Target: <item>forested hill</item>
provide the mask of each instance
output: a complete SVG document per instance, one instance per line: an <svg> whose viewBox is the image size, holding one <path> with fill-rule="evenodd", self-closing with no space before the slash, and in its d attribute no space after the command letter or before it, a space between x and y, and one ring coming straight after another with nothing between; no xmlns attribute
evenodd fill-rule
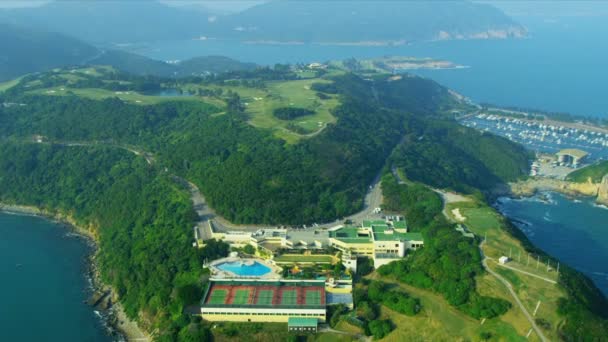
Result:
<svg viewBox="0 0 608 342"><path fill-rule="evenodd" d="M31 82L41 87L61 84L62 76L35 76L25 79L7 94L5 101L25 104L2 109L0 117L0 136L20 136L24 139L38 133L52 140L73 141L112 141L141 147L158 155L160 160L172 170L198 184L216 211L235 223L305 223L331 221L360 210L366 189L401 140L397 151L403 150L402 157L408 156L406 168L413 178L435 186L486 190L499 183L511 180L526 173L527 155L522 148L492 135L485 136L481 139L469 139L476 133L441 115L454 104L446 89L432 81L411 76L396 80L382 75L371 81L349 73L312 84L319 99L337 96L341 104L331 111L337 122L329 125L318 134L295 144L286 144L269 130L256 128L249 122L250 116L236 91L274 86L294 76L289 68L242 73L248 77L273 77L277 80L241 81L241 88L230 87L215 97L228 105L223 108L197 101L166 102L146 106L130 104L113 97L99 102L75 95L91 96L91 86L110 87L120 80L120 74L112 74L111 82L78 81L69 87L84 87L88 90L74 89L71 96L23 95L22 91L35 92ZM147 77L143 82L132 76L124 79L128 84L147 87L156 81ZM222 87L224 81L220 78L200 81L208 87ZM393 162L401 163L401 158L396 154ZM129 86L118 84L125 91Z"/></svg>
<svg viewBox="0 0 608 342"><path fill-rule="evenodd" d="M181 8L157 1L52 1L40 7L4 10L0 11L0 21L8 22L71 35L88 42L105 46L116 44L192 39L203 36L220 39L322 42L367 42L371 41L398 42L443 39L499 38L523 36L527 31L495 7L470 1L280 1L266 1L239 13L218 16L204 11Z"/></svg>
<svg viewBox="0 0 608 342"><path fill-rule="evenodd" d="M0 81L11 79L27 73L47 70L53 68L83 63L87 60L93 58L98 54L98 50L92 46L62 34L50 33L0 23L0 41L2 45L0 52Z"/></svg>

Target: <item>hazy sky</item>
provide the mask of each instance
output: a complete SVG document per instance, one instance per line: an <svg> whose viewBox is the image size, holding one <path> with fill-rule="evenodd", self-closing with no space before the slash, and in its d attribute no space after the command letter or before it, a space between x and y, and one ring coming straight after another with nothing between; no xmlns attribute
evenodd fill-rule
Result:
<svg viewBox="0 0 608 342"><path fill-rule="evenodd" d="M563 1L559 0L547 1L489 0L472 0L475 2L488 3L499 8L509 15L514 16L545 16L549 17L570 16L608 16L608 1ZM197 0L159 0L167 4L176 6L191 5L200 5L220 13L224 13L237 12L264 2L269 0L217 0L213 1ZM0 0L0 8L26 7L37 6L52 1L78 1L76 0ZM157 1L155 0L124 0L127 1Z"/></svg>
<svg viewBox="0 0 608 342"><path fill-rule="evenodd" d="M222 1L218 0L214 1L180 0L161 0L159 1L171 5L179 6L188 5L201 5L214 10L222 12L233 12L242 10L266 1L260 0L224 0ZM6 8L25 7L35 7L51 1L76 1L74 0L0 0L0 7ZM156 0L125 0L128 1L158 1ZM96 0L100 2L105 0ZM86 0L89 1L96 1L94 0Z"/></svg>

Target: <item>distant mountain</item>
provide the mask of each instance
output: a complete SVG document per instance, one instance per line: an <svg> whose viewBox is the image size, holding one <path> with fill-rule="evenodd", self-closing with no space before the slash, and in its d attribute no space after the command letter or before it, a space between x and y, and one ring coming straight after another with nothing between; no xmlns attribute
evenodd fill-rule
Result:
<svg viewBox="0 0 608 342"><path fill-rule="evenodd" d="M0 20L6 22L67 34L91 43L100 44L116 44L146 41L179 39L195 37L207 31L208 21L206 16L202 9L196 11L177 8L153 1L113 1L54 1L39 7L7 9L0 11Z"/></svg>
<svg viewBox="0 0 608 342"><path fill-rule="evenodd" d="M218 73L230 71L239 71L255 69L257 65L250 63L244 63L225 57L218 56L198 57L175 64L171 64L142 56L118 50L103 50L62 34L51 33L4 24L0 24L0 41L2 45L0 52L0 82L12 79L28 73L40 72L59 67L82 65L108 65L120 70L137 75L150 75L166 77L180 77L210 73Z"/></svg>
<svg viewBox="0 0 608 342"><path fill-rule="evenodd" d="M96 65L109 65L115 68L115 69L137 75L151 75L165 77L173 76L177 70L175 66L162 61L155 60L142 56L118 50L109 50L102 53L96 58L90 61L89 64Z"/></svg>
<svg viewBox="0 0 608 342"><path fill-rule="evenodd" d="M219 25L224 25L224 31L231 28L232 36L244 39L288 41L290 40L324 42L410 41L427 40L485 38L505 38L525 35L525 29L496 8L488 5L463 1L274 1L259 5L234 15L220 18Z"/></svg>
<svg viewBox="0 0 608 342"><path fill-rule="evenodd" d="M0 21L19 24L67 34L91 43L106 45L168 40L191 39L202 36L251 41L296 41L338 43L405 42L427 40L519 37L526 34L526 30L499 10L489 5L457 0L447 1L313 1L273 1L260 4L238 13L218 15L199 6L176 7L153 1L57 1L35 8L20 8L0 11Z"/></svg>
<svg viewBox="0 0 608 342"><path fill-rule="evenodd" d="M70 37L61 34L44 32L36 30L22 28L5 24L0 24L0 41L2 45L0 52L0 81L11 79L27 73L42 71L54 68L84 63L89 60L95 58L99 53L99 49Z"/></svg>
<svg viewBox="0 0 608 342"><path fill-rule="evenodd" d="M244 71L256 69L257 65L253 63L248 63L242 62L223 56L207 56L203 57L197 57L187 60L181 62L176 65L178 69L178 75L185 76L199 74L203 72L214 73L220 73L234 71Z"/></svg>

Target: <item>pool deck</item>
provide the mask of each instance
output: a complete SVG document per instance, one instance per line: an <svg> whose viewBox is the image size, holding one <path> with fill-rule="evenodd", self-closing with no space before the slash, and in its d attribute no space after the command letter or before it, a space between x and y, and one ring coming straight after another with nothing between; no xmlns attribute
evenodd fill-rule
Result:
<svg viewBox="0 0 608 342"><path fill-rule="evenodd" d="M282 268L262 259L254 258L226 257L228 258L219 259L211 262L208 266L212 274L212 278L217 279L257 279L276 280L281 279L281 274ZM237 274L236 273L219 269L218 266L225 263L233 263L236 262L242 262L246 263L251 262L257 262L269 268L270 270L269 272L263 275L257 276L245 276Z"/></svg>

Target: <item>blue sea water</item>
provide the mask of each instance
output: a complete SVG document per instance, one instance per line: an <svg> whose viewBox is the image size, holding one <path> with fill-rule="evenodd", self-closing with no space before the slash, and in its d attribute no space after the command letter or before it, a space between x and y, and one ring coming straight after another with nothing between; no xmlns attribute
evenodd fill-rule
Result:
<svg viewBox="0 0 608 342"><path fill-rule="evenodd" d="M80 341L103 342L113 340L106 333L102 322L90 306L85 304L91 293L90 286L85 276L87 255L92 251L85 240L70 233L62 226L36 217L9 215L0 212L0 291L0 341Z"/></svg>
<svg viewBox="0 0 608 342"><path fill-rule="evenodd" d="M551 193L546 193L539 196L517 200L504 198L498 201L499 210L509 218L515 219L515 223L535 245L565 263L589 276L600 289L608 296L608 235L608 208L595 204L591 198L573 200L559 194Z"/></svg>
<svg viewBox="0 0 608 342"><path fill-rule="evenodd" d="M465 69L415 71L419 75L431 78L479 102L487 102L499 105L514 106L600 117L608 117L608 97L605 92L605 82L608 76L608 17L568 17L550 18L526 17L519 20L530 30L530 38L510 40L479 40L419 43L403 46L328 46L316 44L288 45L257 45L225 40L191 40L160 42L137 47L132 50L159 60L179 60L206 55L224 55L243 61L255 62L264 65L332 60L350 58L364 58L397 55L445 59L470 67Z"/></svg>

